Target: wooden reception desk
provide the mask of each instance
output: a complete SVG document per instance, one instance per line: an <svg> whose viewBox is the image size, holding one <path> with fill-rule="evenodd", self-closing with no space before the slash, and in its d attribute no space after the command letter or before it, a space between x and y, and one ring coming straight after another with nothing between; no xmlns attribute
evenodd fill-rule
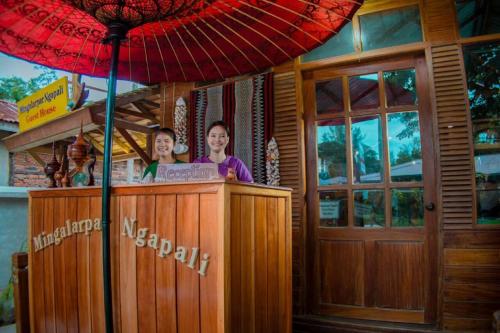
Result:
<svg viewBox="0 0 500 333"><path fill-rule="evenodd" d="M291 332L291 199L289 190L249 184L212 181L200 183L133 185L117 186L113 188L111 206L111 246L113 314L115 332L192 332ZM101 214L101 188L36 190L30 192L29 257L30 317L32 332L104 332L104 318L100 220Z"/></svg>

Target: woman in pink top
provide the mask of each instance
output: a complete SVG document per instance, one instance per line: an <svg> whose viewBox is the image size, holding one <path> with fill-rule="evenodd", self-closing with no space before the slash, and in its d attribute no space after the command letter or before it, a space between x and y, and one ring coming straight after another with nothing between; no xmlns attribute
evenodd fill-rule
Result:
<svg viewBox="0 0 500 333"><path fill-rule="evenodd" d="M220 175L225 177L228 179L232 179L247 182L253 182L253 178L248 169L242 161L234 156L225 155L225 149L229 141L229 129L224 121L216 121L210 125L207 131L207 142L210 149L209 156L202 157L194 160L194 163L214 163L218 164L218 170Z"/></svg>

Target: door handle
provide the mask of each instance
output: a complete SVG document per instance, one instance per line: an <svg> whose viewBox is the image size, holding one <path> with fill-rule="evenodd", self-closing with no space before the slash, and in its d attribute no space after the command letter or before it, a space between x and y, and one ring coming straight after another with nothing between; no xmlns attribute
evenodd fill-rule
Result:
<svg viewBox="0 0 500 333"><path fill-rule="evenodd" d="M433 202L429 202L429 203L425 205L425 208L429 211L433 211L435 208L435 206Z"/></svg>

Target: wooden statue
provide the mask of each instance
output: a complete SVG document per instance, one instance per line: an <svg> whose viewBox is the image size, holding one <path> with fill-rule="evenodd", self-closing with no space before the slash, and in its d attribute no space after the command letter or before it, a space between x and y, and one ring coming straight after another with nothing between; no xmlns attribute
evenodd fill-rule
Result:
<svg viewBox="0 0 500 333"><path fill-rule="evenodd" d="M86 142L83 136L83 129L81 126L80 132L76 139L74 143L68 146L67 155L75 164L75 168L68 175L71 180L71 184L76 187L83 186L88 186L90 181L90 177L87 173L83 171L83 166L85 162L89 159L89 152L90 144Z"/></svg>
<svg viewBox="0 0 500 333"><path fill-rule="evenodd" d="M61 162L59 170L55 173L54 177L57 183L58 188L59 187L68 187L70 186L68 176L69 165L69 161L67 156L68 155L63 153L61 157Z"/></svg>
<svg viewBox="0 0 500 333"><path fill-rule="evenodd" d="M53 154L52 156L52 160L45 165L44 171L46 175L49 179L49 188L53 188L57 187L56 181L54 177L55 173L59 170L60 166L60 164L57 159L56 157L55 148L55 143L53 142L52 150Z"/></svg>

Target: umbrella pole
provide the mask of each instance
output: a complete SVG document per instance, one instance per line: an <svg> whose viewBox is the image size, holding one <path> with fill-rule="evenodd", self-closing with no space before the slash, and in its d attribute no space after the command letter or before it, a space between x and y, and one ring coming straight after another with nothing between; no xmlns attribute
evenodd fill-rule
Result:
<svg viewBox="0 0 500 333"><path fill-rule="evenodd" d="M103 170L102 193L102 245L103 267L104 298L106 333L113 333L112 293L111 284L110 238L109 226L110 220L111 175L113 125L117 76L119 55L120 43L125 37L127 30L123 24L111 24L108 28L108 36L105 41L112 43L112 51L108 87L108 93L106 103L105 140L104 149Z"/></svg>

